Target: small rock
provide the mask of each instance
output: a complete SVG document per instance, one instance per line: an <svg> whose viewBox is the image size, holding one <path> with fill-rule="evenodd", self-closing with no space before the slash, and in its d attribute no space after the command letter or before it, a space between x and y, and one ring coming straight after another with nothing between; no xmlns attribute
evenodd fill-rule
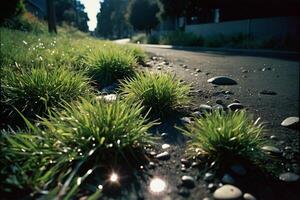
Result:
<svg viewBox="0 0 300 200"><path fill-rule="evenodd" d="M246 70L242 70L242 73L248 73L250 71Z"/></svg>
<svg viewBox="0 0 300 200"><path fill-rule="evenodd" d="M187 159L183 158L181 159L181 163L185 165L189 165L189 161Z"/></svg>
<svg viewBox="0 0 300 200"><path fill-rule="evenodd" d="M165 139L168 137L168 134L166 133L162 133L161 136L164 140Z"/></svg>
<svg viewBox="0 0 300 200"><path fill-rule="evenodd" d="M149 155L154 156L158 155L157 154L155 151L151 151L150 150Z"/></svg>
<svg viewBox="0 0 300 200"><path fill-rule="evenodd" d="M201 70L197 68L195 71L198 73L202 71Z"/></svg>
<svg viewBox="0 0 300 200"><path fill-rule="evenodd" d="M269 90L263 90L259 93L265 95L276 95L277 93L273 91Z"/></svg>
<svg viewBox="0 0 300 200"><path fill-rule="evenodd" d="M184 197L188 197L190 194L189 190L186 188L180 188L180 191L179 189L178 194Z"/></svg>
<svg viewBox="0 0 300 200"><path fill-rule="evenodd" d="M162 69L159 65L157 68L157 70L161 70Z"/></svg>
<svg viewBox="0 0 300 200"><path fill-rule="evenodd" d="M192 122L190 117L183 117L180 119L183 124L191 124Z"/></svg>
<svg viewBox="0 0 300 200"><path fill-rule="evenodd" d="M203 114L199 111L196 111L191 114L196 117L198 117L196 118L202 117Z"/></svg>
<svg viewBox="0 0 300 200"><path fill-rule="evenodd" d="M232 165L230 168L233 172L241 176L242 176L246 175L247 171L246 170L243 166L239 164L234 164L236 165Z"/></svg>
<svg viewBox="0 0 300 200"><path fill-rule="evenodd" d="M287 146L284 148L287 152L288 151L292 150L292 147L291 146Z"/></svg>
<svg viewBox="0 0 300 200"><path fill-rule="evenodd" d="M296 173L287 172L285 173L283 173L279 175L279 179L282 181L290 183L296 182L300 180L300 179L299 175L295 174Z"/></svg>
<svg viewBox="0 0 300 200"><path fill-rule="evenodd" d="M241 102L237 99L235 99L234 98L233 103L239 103Z"/></svg>
<svg viewBox="0 0 300 200"><path fill-rule="evenodd" d="M199 107L200 111L209 112L213 111L212 110L212 107L206 104L201 104Z"/></svg>
<svg viewBox="0 0 300 200"><path fill-rule="evenodd" d="M187 69L187 65L183 65L183 68Z"/></svg>
<svg viewBox="0 0 300 200"><path fill-rule="evenodd" d="M201 200L212 200L210 198L206 197Z"/></svg>
<svg viewBox="0 0 300 200"><path fill-rule="evenodd" d="M286 118L286 119L282 121L281 126L283 126L289 128L294 128L296 129L300 127L299 121L299 117L290 117Z"/></svg>
<svg viewBox="0 0 300 200"><path fill-rule="evenodd" d="M232 103L228 105L227 108L233 110L233 111L242 109L245 107L240 103Z"/></svg>
<svg viewBox="0 0 300 200"><path fill-rule="evenodd" d="M256 199L253 195L249 193L245 193L243 196L244 200L256 200Z"/></svg>
<svg viewBox="0 0 300 200"><path fill-rule="evenodd" d="M273 69L270 67L266 67L268 68L262 68L261 72L262 71L268 71L266 70L270 71Z"/></svg>
<svg viewBox="0 0 300 200"><path fill-rule="evenodd" d="M107 86L101 89L101 93L104 94L110 94L115 92L118 87L118 85L117 84L114 84Z"/></svg>
<svg viewBox="0 0 300 200"><path fill-rule="evenodd" d="M222 178L222 182L228 184L234 184L235 182L234 178L230 175L229 174L225 174Z"/></svg>
<svg viewBox="0 0 300 200"><path fill-rule="evenodd" d="M214 77L208 80L207 82L218 85L236 85L237 83L236 81L228 77L224 76L218 76Z"/></svg>
<svg viewBox="0 0 300 200"><path fill-rule="evenodd" d="M186 167L181 167L181 171L184 172L188 171L187 170Z"/></svg>
<svg viewBox="0 0 300 200"><path fill-rule="evenodd" d="M280 155L283 153L281 152L280 149L277 148L272 146L263 146L262 149L263 150L270 154L279 156Z"/></svg>
<svg viewBox="0 0 300 200"><path fill-rule="evenodd" d="M224 103L221 99L217 99L216 102L218 104L222 105Z"/></svg>
<svg viewBox="0 0 300 200"><path fill-rule="evenodd" d="M160 160L166 160L170 159L170 154L166 151L164 152L163 152L159 154L158 154L154 157Z"/></svg>
<svg viewBox="0 0 300 200"><path fill-rule="evenodd" d="M149 167L150 169L154 169L156 166L154 162L149 162Z"/></svg>
<svg viewBox="0 0 300 200"><path fill-rule="evenodd" d="M199 163L197 162L192 162L191 166L194 168L198 167L199 165Z"/></svg>
<svg viewBox="0 0 300 200"><path fill-rule="evenodd" d="M271 134L270 139L275 140L277 139L277 136L273 135L272 136Z"/></svg>
<svg viewBox="0 0 300 200"><path fill-rule="evenodd" d="M231 91L227 90L223 92L225 94L231 95L235 94Z"/></svg>
<svg viewBox="0 0 300 200"><path fill-rule="evenodd" d="M109 95L105 95L96 97L98 99L103 99L104 101L111 102L116 100L117 99L117 95L115 94L107 94Z"/></svg>
<svg viewBox="0 0 300 200"><path fill-rule="evenodd" d="M166 149L170 148L170 145L168 144L164 144L160 147L162 147L162 149Z"/></svg>
<svg viewBox="0 0 300 200"><path fill-rule="evenodd" d="M211 173L208 172L204 174L203 180L208 182L213 180L214 179L214 175Z"/></svg>
<svg viewBox="0 0 300 200"><path fill-rule="evenodd" d="M194 178L190 176L184 175L183 177L182 175L181 182L182 180L182 185L189 188L193 188L195 185Z"/></svg>
<svg viewBox="0 0 300 200"><path fill-rule="evenodd" d="M232 185L224 185L218 189L213 193L213 197L217 200L236 200L241 198L242 197L242 193L240 189Z"/></svg>
<svg viewBox="0 0 300 200"><path fill-rule="evenodd" d="M211 184L208 184L207 188L212 192L216 190L217 186L213 183L209 183Z"/></svg>
<svg viewBox="0 0 300 200"><path fill-rule="evenodd" d="M214 110L224 110L224 107L222 105L218 104L215 105L211 108Z"/></svg>

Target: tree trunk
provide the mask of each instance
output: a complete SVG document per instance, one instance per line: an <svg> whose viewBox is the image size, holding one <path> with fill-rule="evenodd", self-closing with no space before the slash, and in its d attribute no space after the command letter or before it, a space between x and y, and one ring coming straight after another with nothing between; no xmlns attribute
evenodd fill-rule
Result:
<svg viewBox="0 0 300 200"><path fill-rule="evenodd" d="M48 29L49 33L53 33L57 34L56 23L55 12L54 3L53 5L53 0L47 0L47 13L48 25Z"/></svg>

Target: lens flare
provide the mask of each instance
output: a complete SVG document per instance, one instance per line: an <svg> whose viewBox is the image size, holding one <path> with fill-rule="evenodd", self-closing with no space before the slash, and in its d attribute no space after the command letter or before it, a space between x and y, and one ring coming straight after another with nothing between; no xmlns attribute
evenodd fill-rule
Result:
<svg viewBox="0 0 300 200"><path fill-rule="evenodd" d="M113 172L111 175L109 180L112 182L117 182L119 180L119 176L115 173Z"/></svg>
<svg viewBox="0 0 300 200"><path fill-rule="evenodd" d="M166 191L167 186L166 182L163 180L159 178L153 178L150 182L150 184L149 188L152 193L160 193L164 191L165 189Z"/></svg>

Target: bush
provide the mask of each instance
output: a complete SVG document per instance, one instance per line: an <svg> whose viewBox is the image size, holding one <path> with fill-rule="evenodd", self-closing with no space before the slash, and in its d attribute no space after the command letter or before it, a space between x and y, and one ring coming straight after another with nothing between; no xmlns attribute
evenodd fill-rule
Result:
<svg viewBox="0 0 300 200"><path fill-rule="evenodd" d="M42 22L36 17L32 14L28 12L27 12L22 13L22 14L6 20L3 25L8 28L12 29L16 29L22 31L32 32L37 33L43 33L47 32L47 28L46 24Z"/></svg>
<svg viewBox="0 0 300 200"><path fill-rule="evenodd" d="M188 33L181 31L175 31L173 32L169 32L162 34L162 35L159 40L159 44L173 45L190 46L203 46L203 38L192 33Z"/></svg>
<svg viewBox="0 0 300 200"><path fill-rule="evenodd" d="M131 54L129 54L125 51L120 48L112 47L105 47L104 50L97 49L89 54L85 59L85 65L87 68L88 73L92 78L94 80L100 84L100 86L105 86L113 83L120 79L133 75L135 70L136 64L137 66L135 57Z"/></svg>
<svg viewBox="0 0 300 200"><path fill-rule="evenodd" d="M55 196L59 195L64 196L65 192L75 189L69 185L72 185L78 188L85 178L91 174L100 166L111 170L111 164L116 164L124 166L124 159L129 162L129 156L138 159L133 162L141 161L139 155L144 156L144 146L151 143L153 139L147 132L154 124L151 122L147 122L146 118L141 116L142 107L138 104L129 104L126 102L117 101L109 103L99 100L90 101L82 99L80 101L64 106L63 111L56 111L51 114L48 119L44 118L41 120L39 128L27 122L30 131L25 132L13 133L1 132L1 155L0 160L3 167L1 174L4 178L0 180L1 184L7 188L14 186L21 188L29 188L38 191L44 191L49 190ZM98 181L95 188L99 185ZM88 188L92 187L91 183Z"/></svg>
<svg viewBox="0 0 300 200"><path fill-rule="evenodd" d="M186 129L181 129L185 135L192 139L188 143L188 153L192 156L202 156L221 162L229 162L236 161L236 159L247 160L256 164L261 162L265 156L265 154L261 148L267 143L263 138L262 134L263 132L263 128L262 124L258 124L258 120L254 121L247 115L245 111L231 112L226 113L223 111L217 111L210 113L206 113L205 117L196 118L194 123L187 125Z"/></svg>
<svg viewBox="0 0 300 200"><path fill-rule="evenodd" d="M45 67L38 68L32 68L28 70L24 69L17 69L13 70L8 68L5 69L6 77L5 75L2 81L4 104L12 110L15 108L21 112L25 116L29 118L36 118L36 115L42 116L45 115L48 109L60 106L64 101L69 102L77 99L81 96L85 96L90 94L91 88L89 85L88 78L84 77L82 74L73 72L63 68L49 69Z"/></svg>
<svg viewBox="0 0 300 200"><path fill-rule="evenodd" d="M121 82L120 90L122 95L130 101L136 102L141 101L146 110L151 109L151 114L157 114L161 116L166 115L174 110L178 107L182 105L186 105L189 101L188 93L191 87L182 83L178 80L176 80L174 76L169 74L147 73L138 73L135 77L127 79Z"/></svg>

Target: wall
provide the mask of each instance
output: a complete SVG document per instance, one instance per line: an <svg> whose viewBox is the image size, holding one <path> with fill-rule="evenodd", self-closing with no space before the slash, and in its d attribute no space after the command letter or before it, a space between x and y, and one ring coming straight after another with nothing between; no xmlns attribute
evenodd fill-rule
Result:
<svg viewBox="0 0 300 200"><path fill-rule="evenodd" d="M185 28L186 32L189 32L204 36L204 37L209 36L220 34L227 35L232 35L241 33L244 34L250 34L255 37L281 37L286 35L298 37L300 35L299 18L297 17L274 17L272 18L252 19L244 20L232 21L217 23L202 24L192 25L187 25Z"/></svg>

